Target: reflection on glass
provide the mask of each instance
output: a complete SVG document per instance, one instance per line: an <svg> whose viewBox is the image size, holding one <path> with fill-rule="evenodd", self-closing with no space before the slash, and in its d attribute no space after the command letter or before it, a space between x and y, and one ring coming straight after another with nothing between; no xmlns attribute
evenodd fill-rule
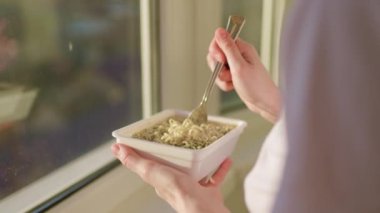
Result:
<svg viewBox="0 0 380 213"><path fill-rule="evenodd" d="M139 2L132 0L56 0L52 1L38 0L28 1L0 0L0 199L10 194L111 139L112 130L141 118L141 87L139 33Z"/></svg>
<svg viewBox="0 0 380 213"><path fill-rule="evenodd" d="M254 45L259 54L260 52L261 30L262 12L263 0L237 0L233 1L225 0L223 2L223 20L227 20L230 15L240 15L245 17L246 21L245 26L240 35L241 38ZM233 92L223 92L221 96L221 109L222 113L237 109L245 106L241 101L236 92L232 91Z"/></svg>

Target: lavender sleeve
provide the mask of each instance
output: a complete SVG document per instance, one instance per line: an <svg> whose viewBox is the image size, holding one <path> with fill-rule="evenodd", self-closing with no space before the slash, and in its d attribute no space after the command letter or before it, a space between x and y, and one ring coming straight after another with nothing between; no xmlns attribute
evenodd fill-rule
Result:
<svg viewBox="0 0 380 213"><path fill-rule="evenodd" d="M300 0L295 2L294 8L287 20L282 39L281 62L283 74L283 94L285 102L285 115L288 149L284 172L279 191L275 199L274 212L288 213L309 212L380 212L380 0Z"/></svg>

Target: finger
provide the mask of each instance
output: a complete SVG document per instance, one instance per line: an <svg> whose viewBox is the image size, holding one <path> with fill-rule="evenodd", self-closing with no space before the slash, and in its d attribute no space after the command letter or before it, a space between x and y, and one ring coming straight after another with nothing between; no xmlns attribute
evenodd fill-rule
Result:
<svg viewBox="0 0 380 213"><path fill-rule="evenodd" d="M242 64L243 62L244 64L244 60L237 46L231 37L228 32L221 28L220 28L216 30L215 34L216 42L225 55L227 60L227 62L231 68L231 70L238 69L239 69Z"/></svg>
<svg viewBox="0 0 380 213"><path fill-rule="evenodd" d="M210 44L209 49L209 54L219 62L226 63L226 58L223 52L217 43L215 37L214 37Z"/></svg>
<svg viewBox="0 0 380 213"><path fill-rule="evenodd" d="M207 63L211 71L213 71L214 68L217 62L217 61L213 56L213 55L209 53L206 58L207 58Z"/></svg>
<svg viewBox="0 0 380 213"><path fill-rule="evenodd" d="M229 70L227 65L224 65L218 76L221 81L232 81L232 76ZM212 70L215 68L217 62L216 61L209 53L207 56L207 60L209 68Z"/></svg>
<svg viewBox="0 0 380 213"><path fill-rule="evenodd" d="M220 72L218 77L221 81L225 81L227 82L232 81L232 76L230 72L226 67L227 66L223 66L222 70Z"/></svg>
<svg viewBox="0 0 380 213"><path fill-rule="evenodd" d="M178 180L185 175L179 171L169 167L160 164L154 161L145 158L141 156L132 149L127 146L123 144L117 144L112 147L113 151L115 148L115 155L121 162L125 166L129 169L134 172L141 177L144 181L153 186L156 187L164 188L169 186L173 188L180 184Z"/></svg>
<svg viewBox="0 0 380 213"><path fill-rule="evenodd" d="M223 81L232 81L232 78L231 73L227 65L224 65L220 71L219 75L218 76L219 79ZM208 56L207 55L208 64L210 68L210 69L214 70L215 66L216 66L216 62L212 57Z"/></svg>
<svg viewBox="0 0 380 213"><path fill-rule="evenodd" d="M233 82L231 81L225 82L227 81L221 81L218 77L216 80L216 83L220 89L226 92L231 91L234 89Z"/></svg>
<svg viewBox="0 0 380 213"><path fill-rule="evenodd" d="M135 151L128 147L122 144L113 144L111 148L114 155L119 159L121 163L129 169L137 174L144 179L147 179L147 171L153 168L150 167L154 167L154 162L143 158L136 153Z"/></svg>
<svg viewBox="0 0 380 213"><path fill-rule="evenodd" d="M211 53L208 53L207 58L206 56L207 62L207 63L211 71L213 71L214 70L216 65L220 60L217 59L218 56L215 55ZM223 68L227 68L228 67L227 63Z"/></svg>
<svg viewBox="0 0 380 213"><path fill-rule="evenodd" d="M228 66L223 66L222 70L221 70L217 79L216 78L216 83L221 90L225 91L229 91L233 90L232 78L231 73L227 67ZM207 57L207 62L210 68L210 69L214 69L216 62L210 54L208 54Z"/></svg>
<svg viewBox="0 0 380 213"><path fill-rule="evenodd" d="M117 159L117 155L120 148L119 149L119 144L116 144L116 143L112 145L111 148L113 154Z"/></svg>
<svg viewBox="0 0 380 213"><path fill-rule="evenodd" d="M210 180L210 183L215 186L219 186L224 180L228 172L231 167L232 163L232 160L230 158L226 158L219 167L218 169L213 175Z"/></svg>
<svg viewBox="0 0 380 213"><path fill-rule="evenodd" d="M253 63L255 58L259 58L259 56L254 46L247 42L239 38L236 40L236 44L238 48L239 49L242 56L245 60L251 64Z"/></svg>

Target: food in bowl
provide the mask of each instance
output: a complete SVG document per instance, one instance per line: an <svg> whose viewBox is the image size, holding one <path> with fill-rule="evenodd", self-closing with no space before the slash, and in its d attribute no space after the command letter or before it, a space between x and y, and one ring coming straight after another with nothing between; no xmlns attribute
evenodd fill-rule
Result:
<svg viewBox="0 0 380 213"><path fill-rule="evenodd" d="M179 119L179 121L189 116L190 112L175 109L173 110L165 110L149 117L118 129L112 132L112 135L116 138L116 142L124 144L132 148L143 157L150 159L179 170L187 174L188 174L196 180L200 180L208 175L212 174L218 167L233 151L239 137L247 125L245 121L217 116L208 116L209 123L215 123L225 125L229 125L233 128L218 139L205 147L200 149L185 148L180 146L170 145L145 139L139 139L132 136L144 130L152 129L153 126L163 123L171 118Z"/></svg>
<svg viewBox="0 0 380 213"><path fill-rule="evenodd" d="M133 134L132 137L135 138L155 142L193 149L201 149L209 145L215 141L220 138L231 130L237 126L215 122L209 122L198 125L194 124L190 119L185 119L185 117L173 116L151 127L142 130Z"/></svg>

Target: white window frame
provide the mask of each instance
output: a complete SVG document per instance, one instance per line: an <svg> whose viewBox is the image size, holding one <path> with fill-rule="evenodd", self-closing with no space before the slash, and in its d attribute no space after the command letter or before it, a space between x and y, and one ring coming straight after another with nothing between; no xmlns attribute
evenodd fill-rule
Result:
<svg viewBox="0 0 380 213"><path fill-rule="evenodd" d="M278 85L280 80L279 68L280 42L280 38L282 30L284 15L287 9L292 2L292 0L263 0L263 9L262 30L261 39L262 37L261 46L261 58L264 64L270 72L273 79Z"/></svg>

